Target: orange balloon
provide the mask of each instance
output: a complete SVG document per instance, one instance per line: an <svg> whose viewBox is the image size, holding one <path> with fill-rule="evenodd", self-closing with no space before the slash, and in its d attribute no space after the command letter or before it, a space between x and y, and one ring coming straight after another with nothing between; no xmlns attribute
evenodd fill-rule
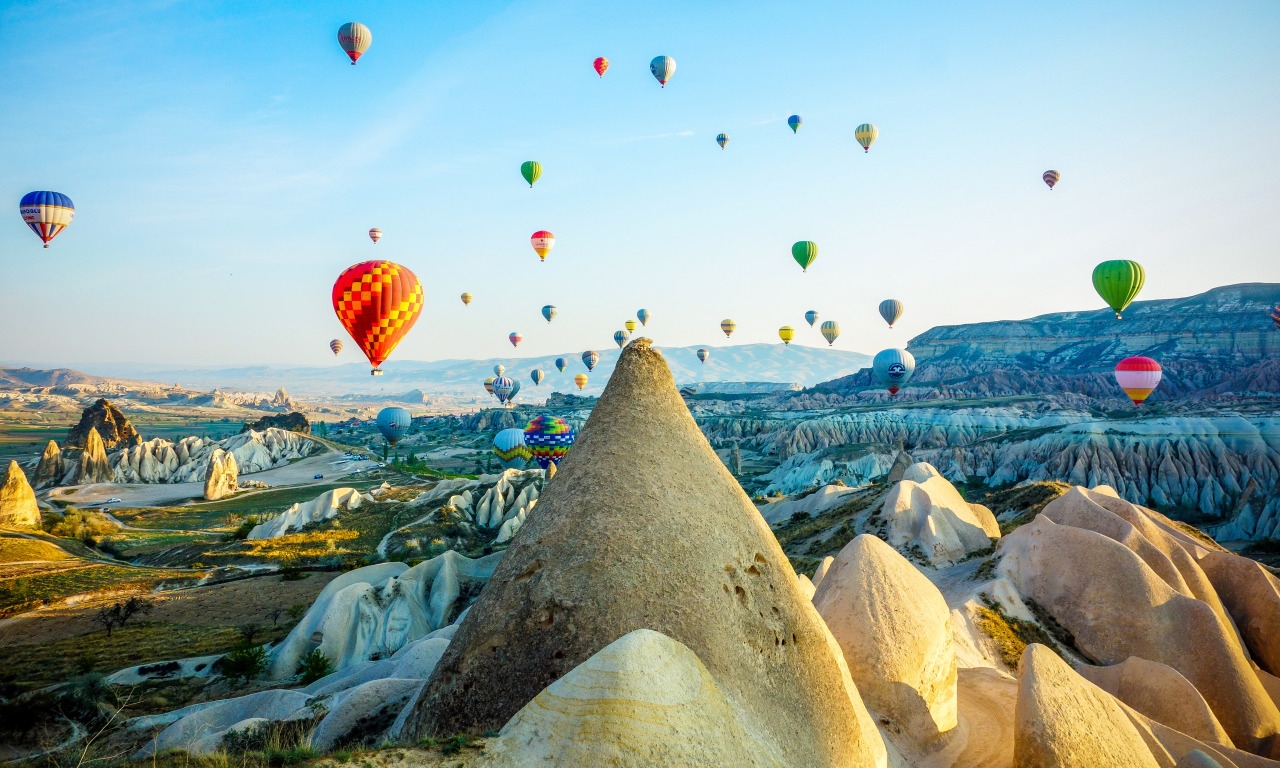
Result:
<svg viewBox="0 0 1280 768"><path fill-rule="evenodd" d="M368 261L350 267L339 276L333 287L332 296L333 307L341 323L375 368L370 374L380 374L378 367L387 358L416 322L424 302L422 286L414 274L404 266L388 261Z"/></svg>
<svg viewBox="0 0 1280 768"><path fill-rule="evenodd" d="M609 67L609 62L607 58L599 57L594 60L593 65L597 73L602 77Z"/></svg>

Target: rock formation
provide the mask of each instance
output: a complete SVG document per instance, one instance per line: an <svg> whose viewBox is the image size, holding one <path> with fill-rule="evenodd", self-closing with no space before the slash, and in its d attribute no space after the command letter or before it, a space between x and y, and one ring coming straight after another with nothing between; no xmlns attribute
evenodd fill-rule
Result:
<svg viewBox="0 0 1280 768"><path fill-rule="evenodd" d="M1280 580L1257 562L1222 551L1205 549L1199 552L1197 561L1208 577L1238 629L1246 646L1259 665L1273 676L1280 676Z"/></svg>
<svg viewBox="0 0 1280 768"><path fill-rule="evenodd" d="M1090 685L1077 675L1054 653L1042 645L1030 645L1022 656L1016 712L1015 748L1015 765L1023 768L1160 768L1142 736L1117 702L1102 690Z"/></svg>
<svg viewBox="0 0 1280 768"><path fill-rule="evenodd" d="M42 488L57 485L63 477L66 471L61 451L56 441L50 440L47 444L38 464L35 475L35 487Z"/></svg>
<svg viewBox="0 0 1280 768"><path fill-rule="evenodd" d="M854 490L841 484L825 486L801 498L773 502L759 508L760 513L771 526L784 522L799 511L815 517L834 508L847 501L846 496Z"/></svg>
<svg viewBox="0 0 1280 768"><path fill-rule="evenodd" d="M493 768L521 768L532 765L563 766L615 766L619 768L648 768L658 765L674 768L777 768L786 765L777 746L763 741L741 721L708 669L689 648L659 633L639 628L617 639L541 691L503 727L496 742L485 750Z"/></svg>
<svg viewBox="0 0 1280 768"><path fill-rule="evenodd" d="M63 444L63 448L87 448L90 431L96 431L106 450L137 445L141 440L140 435L121 411L105 399L99 399L91 406L84 409L80 421L69 430L67 438Z"/></svg>
<svg viewBox="0 0 1280 768"><path fill-rule="evenodd" d="M544 478L544 472L539 469L528 470L508 469L496 476L486 475L479 479L480 487L493 482L477 500L468 488L449 498L449 505L480 527L489 529L498 527L518 516L523 517L537 501ZM511 534L515 533L508 527Z"/></svg>
<svg viewBox="0 0 1280 768"><path fill-rule="evenodd" d="M1266 755L1280 755L1280 712L1249 662L1248 655L1211 582L1189 553L1204 547L1157 514L1118 499L1110 489L1073 489L1046 506L1033 522L1019 528L1001 541L998 571L1025 597L1032 599L1072 636L1075 645L1084 656L1102 665L1118 664L1133 656L1172 667L1199 691L1232 741L1240 749Z"/></svg>
<svg viewBox="0 0 1280 768"><path fill-rule="evenodd" d="M957 661L951 638L950 613L945 600L936 587L899 553L875 536L864 534L855 538L839 552L812 600L840 646L854 682L870 708L918 743L928 744L957 726Z"/></svg>
<svg viewBox="0 0 1280 768"><path fill-rule="evenodd" d="M291 412L283 415L272 414L264 416L255 422L246 422L241 429L241 433L252 431L263 432L270 428L276 428L307 435L311 434L311 427L309 422L303 414L298 412Z"/></svg>
<svg viewBox="0 0 1280 768"><path fill-rule="evenodd" d="M213 501L225 498L235 493L238 488L238 469L234 455L226 452L221 449L215 449L210 458L204 480L204 499Z"/></svg>
<svg viewBox="0 0 1280 768"><path fill-rule="evenodd" d="M3 484L0 488L0 525L31 527L39 527L41 520L40 511L33 491L25 475L17 462L11 460L7 470Z"/></svg>
<svg viewBox="0 0 1280 768"><path fill-rule="evenodd" d="M365 499L360 492L352 488L337 488L324 492L312 501L296 503L282 513L254 527L247 536L248 540L277 538L292 532L300 531L308 525L317 523L336 517L340 511L357 509ZM230 461L234 462L234 456L226 454Z"/></svg>
<svg viewBox="0 0 1280 768"><path fill-rule="evenodd" d="M1196 739L1231 746L1232 742L1197 689L1173 668L1133 656L1118 664L1106 667L1082 665L1075 669L1084 678L1134 709L1150 718Z"/></svg>
<svg viewBox="0 0 1280 768"><path fill-rule="evenodd" d="M108 460L103 441L95 428L91 426L88 430L78 464L74 470L72 484L108 483L112 481L113 473Z"/></svg>
<svg viewBox="0 0 1280 768"><path fill-rule="evenodd" d="M950 563L971 552L989 547L992 540L1000 537L999 526L993 514L985 507L967 502L954 487L929 463L916 463L906 469L900 482L889 491L882 505L880 515L888 524L888 542L898 548L918 546L931 563L938 565Z"/></svg>
<svg viewBox="0 0 1280 768"><path fill-rule="evenodd" d="M744 729L762 743L777 745L780 761L789 766L886 765L887 751L852 683L835 642L802 592L788 561L760 516L700 432L680 397L663 357L642 338L629 343L586 425L476 603L471 608L416 705L412 732L446 734L500 728L545 688L620 637L638 629L654 629L696 653L740 718ZM624 456L628 471L617 471Z"/></svg>
<svg viewBox="0 0 1280 768"><path fill-rule="evenodd" d="M262 432L250 430L219 441L211 441L195 436L186 437L176 443L160 438L151 439L112 455L113 481L119 483L171 483L203 481L207 477L212 456L219 449L234 457L239 474L251 474L284 465L322 450L321 444L301 434L272 427Z"/></svg>
<svg viewBox="0 0 1280 768"><path fill-rule="evenodd" d="M270 401L270 406L291 411L297 409L297 403L292 399L284 388L280 386Z"/></svg>

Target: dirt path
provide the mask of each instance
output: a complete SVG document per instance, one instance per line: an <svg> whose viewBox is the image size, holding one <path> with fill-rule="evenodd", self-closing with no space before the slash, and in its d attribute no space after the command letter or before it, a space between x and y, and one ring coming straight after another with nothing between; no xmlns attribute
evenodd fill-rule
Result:
<svg viewBox="0 0 1280 768"><path fill-rule="evenodd" d="M1013 768L1015 708L1017 694L1017 681L990 668L961 668L958 677L958 695L959 715L969 726L969 738L964 750L951 768Z"/></svg>

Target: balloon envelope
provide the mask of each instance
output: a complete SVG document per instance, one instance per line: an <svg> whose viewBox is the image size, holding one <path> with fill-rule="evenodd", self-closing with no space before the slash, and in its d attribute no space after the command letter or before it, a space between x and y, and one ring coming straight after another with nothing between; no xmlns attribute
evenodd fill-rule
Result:
<svg viewBox="0 0 1280 768"><path fill-rule="evenodd" d="M568 453L575 439L575 432L572 426L562 418L543 414L530 421L524 429L525 441L531 455L544 470L552 463L558 463ZM584 378L584 374L578 374Z"/></svg>
<svg viewBox="0 0 1280 768"><path fill-rule="evenodd" d="M514 386L513 380L504 376L500 376L493 381L493 392L497 397L500 403L505 403L510 396Z"/></svg>
<svg viewBox="0 0 1280 768"><path fill-rule="evenodd" d="M1060 182L1061 175L1057 170L1047 170L1042 175L1042 180L1046 183L1051 191L1059 180Z"/></svg>
<svg viewBox="0 0 1280 768"><path fill-rule="evenodd" d="M347 53L353 66L357 61L370 46L372 37L369 28L358 22L348 22L340 27L337 36L342 50Z"/></svg>
<svg viewBox="0 0 1280 768"><path fill-rule="evenodd" d="M879 383L885 386L891 394L895 394L904 385L909 381L915 371L915 359L911 353L903 349L886 349L878 353L873 360L873 374Z"/></svg>
<svg viewBox="0 0 1280 768"><path fill-rule="evenodd" d="M540 369L533 369L531 372L531 378L536 385L540 385L545 377L545 372Z"/></svg>
<svg viewBox="0 0 1280 768"><path fill-rule="evenodd" d="M625 321L624 326L628 333L633 332L637 327L636 321L629 319Z"/></svg>
<svg viewBox="0 0 1280 768"><path fill-rule="evenodd" d="M558 311L556 307L552 305L546 305L542 307L541 313L549 324L557 314Z"/></svg>
<svg viewBox="0 0 1280 768"><path fill-rule="evenodd" d="M331 350L335 356L340 353L344 346L343 342L339 339L334 339L328 344Z"/></svg>
<svg viewBox="0 0 1280 768"><path fill-rule="evenodd" d="M512 332L509 336L509 340L513 347L518 347L519 344L523 339L522 335L517 332Z"/></svg>
<svg viewBox="0 0 1280 768"><path fill-rule="evenodd" d="M504 469L521 469L531 456L525 441L524 430L519 428L509 428L498 432L493 441L493 450L499 462Z"/></svg>
<svg viewBox="0 0 1280 768"><path fill-rule="evenodd" d="M903 305L900 301L893 299L886 299L879 304L879 313L888 324L891 329L895 322L899 319L903 312Z"/></svg>
<svg viewBox="0 0 1280 768"><path fill-rule="evenodd" d="M461 299L465 306L469 305L473 299L473 295L468 292L461 294Z"/></svg>
<svg viewBox="0 0 1280 768"><path fill-rule="evenodd" d="M676 69L676 62L671 56L657 56L651 61L650 68L653 75L660 83L664 88Z"/></svg>
<svg viewBox="0 0 1280 768"><path fill-rule="evenodd" d="M598 352L591 350L582 353L581 357L588 370L593 370L594 365L598 363L600 356Z"/></svg>
<svg viewBox="0 0 1280 768"><path fill-rule="evenodd" d="M800 241L793 244L792 249L792 254L797 263L802 267L802 271L807 271L807 267L813 263L818 253L818 246L812 241Z"/></svg>
<svg viewBox="0 0 1280 768"><path fill-rule="evenodd" d="M603 57L597 57L593 63L593 67L600 77L602 77L609 67L609 62L607 58Z"/></svg>
<svg viewBox="0 0 1280 768"><path fill-rule="evenodd" d="M531 245L542 261L544 261L547 254L551 251L555 244L555 237L550 231L541 230L534 233L531 237Z"/></svg>
<svg viewBox="0 0 1280 768"><path fill-rule="evenodd" d="M415 275L405 267L388 261L368 261L350 267L339 276L332 289L332 303L337 317L374 367L373 373L380 373L378 367L387 358L416 322L424 303L422 287Z"/></svg>
<svg viewBox="0 0 1280 768"><path fill-rule="evenodd" d="M629 337L629 333L624 330L617 330L613 337L616 344L621 348L625 345Z"/></svg>
<svg viewBox="0 0 1280 768"><path fill-rule="evenodd" d="M1145 271L1136 261L1126 260L1109 260L1101 263L1095 267L1092 276L1093 283L1097 292L1114 311L1117 319L1121 319L1121 313L1134 299L1143 287L1145 280Z"/></svg>
<svg viewBox="0 0 1280 768"><path fill-rule="evenodd" d="M532 188L535 182L539 179L542 174L542 165L536 161L525 161L521 166L521 175L528 184Z"/></svg>
<svg viewBox="0 0 1280 768"><path fill-rule="evenodd" d="M1158 385L1162 377L1162 369L1158 362L1148 357L1140 356L1131 356L1120 361L1115 368L1115 376L1119 385L1136 405L1141 404L1152 392Z"/></svg>
<svg viewBox="0 0 1280 768"><path fill-rule="evenodd" d="M699 360L703 363L711 356L708 350L704 348L699 348L696 353Z"/></svg>
<svg viewBox="0 0 1280 768"><path fill-rule="evenodd" d="M1280 305L1274 305L1271 311L1270 316L1275 326L1280 330Z"/></svg>
<svg viewBox="0 0 1280 768"><path fill-rule="evenodd" d="M494 394L493 384L497 377L489 377L484 380L483 385L487 393Z"/></svg>
<svg viewBox="0 0 1280 768"><path fill-rule="evenodd" d="M801 116L797 115L792 115L788 118L787 122L793 131L793 133L796 133L803 122Z"/></svg>
<svg viewBox="0 0 1280 768"><path fill-rule="evenodd" d="M819 315L816 311L810 310L805 313L805 318L808 324L812 327L818 319Z"/></svg>
<svg viewBox="0 0 1280 768"><path fill-rule="evenodd" d="M574 376L574 381L576 385L580 390L584 388L588 381L588 375L580 373Z"/></svg>
<svg viewBox="0 0 1280 768"><path fill-rule="evenodd" d="M727 144L730 140L729 135L725 133L721 133L716 136L716 141L723 150Z"/></svg>
<svg viewBox="0 0 1280 768"><path fill-rule="evenodd" d="M505 366L498 364L493 367L494 374L499 377L503 375L505 371Z"/></svg>
<svg viewBox="0 0 1280 768"><path fill-rule="evenodd" d="M878 128L874 125L869 123L865 123L858 126L855 130L855 137L859 144L864 148L864 152L869 151L870 146L875 142L878 137Z"/></svg>
<svg viewBox="0 0 1280 768"><path fill-rule="evenodd" d="M369 237L375 244L381 239L382 235L382 231L377 228L371 228L368 233Z"/></svg>
<svg viewBox="0 0 1280 768"><path fill-rule="evenodd" d="M720 327L728 339L736 328L736 323L731 319L726 318L721 322Z"/></svg>
<svg viewBox="0 0 1280 768"><path fill-rule="evenodd" d="M394 445L408 432L412 421L410 413L405 408L395 407L389 407L381 410L378 414L376 420L377 427L388 443Z"/></svg>
<svg viewBox="0 0 1280 768"><path fill-rule="evenodd" d="M562 372L566 369L567 365L567 360L562 357L555 359L555 365L558 370Z"/></svg>
<svg viewBox="0 0 1280 768"><path fill-rule="evenodd" d="M651 317L651 313L646 309L640 309L637 313L637 317L642 325L647 325L647 320Z"/></svg>
<svg viewBox="0 0 1280 768"><path fill-rule="evenodd" d="M784 343L785 345L789 345L789 343L794 337L794 329L789 326L782 326L778 332L780 338Z"/></svg>
<svg viewBox="0 0 1280 768"><path fill-rule="evenodd" d="M74 217L75 209L70 198L58 192L46 191L35 191L24 195L20 201L20 214L23 220L42 241L45 248L49 247L49 242L71 223Z"/></svg>
<svg viewBox="0 0 1280 768"><path fill-rule="evenodd" d="M512 385L511 390L507 397L508 402L513 401L521 389L521 383L519 379L512 379Z"/></svg>
<svg viewBox="0 0 1280 768"><path fill-rule="evenodd" d="M822 323L820 330L821 334L828 342L830 347L839 335L840 331L839 324L835 321L829 320Z"/></svg>

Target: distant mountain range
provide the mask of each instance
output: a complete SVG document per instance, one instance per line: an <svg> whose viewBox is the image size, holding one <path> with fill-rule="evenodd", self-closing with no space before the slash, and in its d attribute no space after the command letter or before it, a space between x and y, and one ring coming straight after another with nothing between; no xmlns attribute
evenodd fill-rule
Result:
<svg viewBox="0 0 1280 768"><path fill-rule="evenodd" d="M1192 297L1134 302L1118 320L1111 310L1047 314L1026 320L935 327L911 339L907 347L918 363L908 397L957 397L1057 392L1114 397L1113 367L1126 356L1142 355L1157 359L1165 370L1164 379L1152 400L1226 394L1280 393L1280 332L1268 316L1272 306L1280 303L1280 283L1252 283L1218 287ZM820 391L847 393L874 386L869 370L821 384Z"/></svg>
<svg viewBox="0 0 1280 768"><path fill-rule="evenodd" d="M111 375L179 382L188 389L272 391L282 386L296 396L368 395L389 398L418 389L427 395L484 396L481 384L497 363L507 367L507 374L520 377L523 389L522 398L538 399L550 391L577 392L572 376L587 372L590 380L583 393L598 395L611 374L620 350L600 350L600 360L589 374L579 352L561 354L568 364L563 374L555 368L556 355L530 358L499 358L479 360L446 360L429 362L394 360L383 363L384 376L371 377L366 362L327 367L261 366L203 368L136 364L106 364L95 367ZM696 355L697 347L661 348L677 382L684 384L699 382L773 382L782 390L792 385L809 386L853 373L870 364L869 355L827 348L774 344L753 344L708 348L711 358L700 364ZM547 375L541 387L535 388L529 374L538 367Z"/></svg>

